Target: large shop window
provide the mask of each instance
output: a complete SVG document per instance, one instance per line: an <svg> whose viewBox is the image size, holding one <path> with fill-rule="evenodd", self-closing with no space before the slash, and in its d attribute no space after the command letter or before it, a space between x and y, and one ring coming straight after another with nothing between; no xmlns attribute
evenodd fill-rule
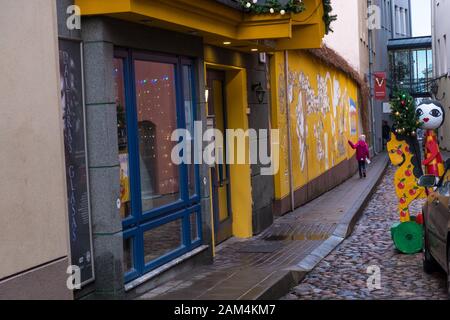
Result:
<svg viewBox="0 0 450 320"><path fill-rule="evenodd" d="M123 220L124 240L124 258L125 282L130 281L193 249L201 244L201 221L199 187L199 170L197 165L191 164L175 165L171 159L171 151L178 141L171 141L172 132L176 129L187 129L193 135L194 122L196 118L195 108L194 79L192 61L181 57L156 55L128 50L116 49L113 72L116 97L119 151L121 203L120 212Z"/></svg>

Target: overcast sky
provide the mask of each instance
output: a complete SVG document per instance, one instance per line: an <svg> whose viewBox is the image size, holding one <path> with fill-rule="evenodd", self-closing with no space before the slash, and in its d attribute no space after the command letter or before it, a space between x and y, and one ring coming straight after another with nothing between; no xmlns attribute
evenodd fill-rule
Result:
<svg viewBox="0 0 450 320"><path fill-rule="evenodd" d="M411 11L412 17L412 33L414 37L419 36L426 36L431 35L431 0L411 0L412 12Z"/></svg>

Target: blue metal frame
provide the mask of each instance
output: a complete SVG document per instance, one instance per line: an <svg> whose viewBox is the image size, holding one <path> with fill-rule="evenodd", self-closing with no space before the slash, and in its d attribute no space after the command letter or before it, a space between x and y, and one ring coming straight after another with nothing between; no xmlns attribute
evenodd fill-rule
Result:
<svg viewBox="0 0 450 320"><path fill-rule="evenodd" d="M199 120L198 115L196 105L197 107L197 96L195 88L196 79L195 77L195 73L193 69L194 65L192 61L184 58L181 58L181 67L186 66L190 66L190 80L192 85L191 89L192 101L192 118L194 122ZM199 164L190 164L194 166L195 194L191 196L188 189L189 204L193 204L198 203L200 200L200 168ZM195 147L191 152L196 152Z"/></svg>
<svg viewBox="0 0 450 320"><path fill-rule="evenodd" d="M133 242L133 269L125 271L124 280L128 282L192 250L202 244L202 229L200 195L199 165L194 165L196 194L190 197L188 186L188 165L184 164L179 166L179 173L180 199L172 203L144 212L142 208L139 154L139 144L135 76L135 60L174 64L175 77L177 125L179 129L186 127L183 90L183 66L190 66L191 79L192 111L193 121L197 120L195 85L195 74L192 60L186 58L164 55L157 55L145 52L119 48L115 50L115 57L124 60L124 77L126 112L128 148L129 155L131 215L122 221L124 240L131 238ZM152 261L145 263L144 259L144 233L179 219L182 223L182 246ZM191 234L190 218L191 214L196 214L198 238L192 241Z"/></svg>

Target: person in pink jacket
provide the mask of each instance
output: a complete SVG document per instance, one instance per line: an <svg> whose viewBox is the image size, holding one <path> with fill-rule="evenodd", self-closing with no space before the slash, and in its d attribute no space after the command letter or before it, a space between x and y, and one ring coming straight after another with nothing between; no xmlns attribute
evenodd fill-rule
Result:
<svg viewBox="0 0 450 320"><path fill-rule="evenodd" d="M354 144L349 140L348 142L351 147L356 150L356 158L358 162L359 168L359 172L360 178L366 178L366 162L369 158L369 149L367 144L365 135L360 135L358 143Z"/></svg>

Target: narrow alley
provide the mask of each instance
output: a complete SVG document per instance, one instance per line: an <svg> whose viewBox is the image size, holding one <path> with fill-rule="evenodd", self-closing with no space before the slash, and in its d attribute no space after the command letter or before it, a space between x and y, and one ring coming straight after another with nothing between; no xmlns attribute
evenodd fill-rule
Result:
<svg viewBox="0 0 450 320"><path fill-rule="evenodd" d="M392 225L398 220L396 198L391 196L394 192L393 180L394 168L390 166L365 210L363 216L356 226L353 234L338 247L311 272L305 278L302 282L282 299L293 300L301 299L311 300L388 299L447 300L446 275L438 273L430 275L425 274L422 267L422 254L410 255L404 255L395 250L389 230ZM381 273L381 290L370 291L367 286L368 274L367 269L373 266L379 266ZM411 207L413 213L420 212L422 201L418 201Z"/></svg>

